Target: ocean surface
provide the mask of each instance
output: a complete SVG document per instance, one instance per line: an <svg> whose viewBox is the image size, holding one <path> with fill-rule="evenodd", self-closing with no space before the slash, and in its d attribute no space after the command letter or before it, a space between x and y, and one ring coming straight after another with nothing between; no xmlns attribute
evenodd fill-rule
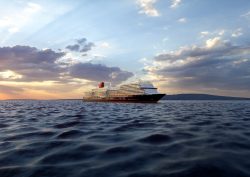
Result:
<svg viewBox="0 0 250 177"><path fill-rule="evenodd" d="M245 177L250 176L250 101L162 101L157 104L85 103L81 101L0 101L0 177L223 177Z"/></svg>

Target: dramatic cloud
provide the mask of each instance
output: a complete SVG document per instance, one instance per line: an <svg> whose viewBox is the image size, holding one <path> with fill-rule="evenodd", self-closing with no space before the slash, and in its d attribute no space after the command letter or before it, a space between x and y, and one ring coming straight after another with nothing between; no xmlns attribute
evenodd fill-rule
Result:
<svg viewBox="0 0 250 177"><path fill-rule="evenodd" d="M62 52L56 52L50 49L40 50L34 47L24 46L17 46L11 47L4 47L0 48L0 72L5 72L7 71L12 72L17 74L23 76L18 78L15 80L26 81L30 81L37 80L35 81L54 80L58 80L63 69L55 62L59 59L66 54Z"/></svg>
<svg viewBox="0 0 250 177"><path fill-rule="evenodd" d="M250 45L234 45L227 41L223 41L218 37L211 39L207 40L205 46L198 46L184 47L177 51L165 53L158 55L154 58L154 65L148 66L147 65L146 69L151 75L155 75L168 81L168 85L170 86L182 88L209 88L225 90L249 90L250 86Z"/></svg>
<svg viewBox="0 0 250 177"><path fill-rule="evenodd" d="M0 81L18 81L22 82L43 81L57 81L63 83L68 83L74 80L75 77L85 79L92 81L112 81L118 83L124 81L133 75L131 72L124 71L117 67L108 67L103 65L87 63L78 63L66 64L61 62L62 57L66 56L64 52L56 52L50 49L40 50L34 47L24 46L15 46L13 47L4 47L0 48ZM94 44L89 44L86 48L82 48L87 51L89 47Z"/></svg>
<svg viewBox="0 0 250 177"><path fill-rule="evenodd" d="M74 77L79 78L96 81L111 81L111 82L116 84L121 82L127 80L128 78L133 76L133 73L126 71L124 71L117 67L108 67L104 65L99 64L85 63L74 64L70 69L70 75Z"/></svg>
<svg viewBox="0 0 250 177"><path fill-rule="evenodd" d="M142 13L147 15L150 16L156 17L160 15L156 8L155 9L154 4L158 1L156 0L137 0L137 4L139 5L142 10L139 11L139 13Z"/></svg>
<svg viewBox="0 0 250 177"><path fill-rule="evenodd" d="M71 50L69 51L80 52L85 53L91 50L92 50L92 48L96 45L92 42L87 42L87 39L85 38L80 38L82 39L77 39L76 41L77 43L75 44L66 46L66 49Z"/></svg>

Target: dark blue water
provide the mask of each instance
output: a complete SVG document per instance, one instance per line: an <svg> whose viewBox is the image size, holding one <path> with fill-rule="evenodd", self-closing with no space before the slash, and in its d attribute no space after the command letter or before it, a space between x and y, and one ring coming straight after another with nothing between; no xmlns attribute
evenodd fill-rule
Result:
<svg viewBox="0 0 250 177"><path fill-rule="evenodd" d="M158 104L129 104L107 103L84 103L80 101L1 101L0 106L0 177L219 177L223 176L236 177L250 176L250 102L243 101L164 101Z"/></svg>

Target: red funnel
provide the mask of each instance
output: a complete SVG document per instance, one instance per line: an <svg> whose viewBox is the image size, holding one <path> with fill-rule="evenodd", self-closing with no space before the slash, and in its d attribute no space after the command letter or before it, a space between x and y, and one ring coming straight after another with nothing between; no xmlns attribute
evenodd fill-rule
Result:
<svg viewBox="0 0 250 177"><path fill-rule="evenodd" d="M104 88L104 82L100 82L98 86L100 87L98 88Z"/></svg>

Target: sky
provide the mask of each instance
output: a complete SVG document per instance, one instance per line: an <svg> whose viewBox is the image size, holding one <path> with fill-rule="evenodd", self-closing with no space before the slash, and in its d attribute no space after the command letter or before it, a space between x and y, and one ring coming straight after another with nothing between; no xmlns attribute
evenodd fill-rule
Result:
<svg viewBox="0 0 250 177"><path fill-rule="evenodd" d="M140 79L150 81L162 92L167 94L190 93L203 93L232 96L250 97L250 0L211 0L207 1L195 0L76 0L72 1L60 0L0 0L0 99L49 99L82 98L83 92L95 87L99 81L112 82L112 86Z"/></svg>

